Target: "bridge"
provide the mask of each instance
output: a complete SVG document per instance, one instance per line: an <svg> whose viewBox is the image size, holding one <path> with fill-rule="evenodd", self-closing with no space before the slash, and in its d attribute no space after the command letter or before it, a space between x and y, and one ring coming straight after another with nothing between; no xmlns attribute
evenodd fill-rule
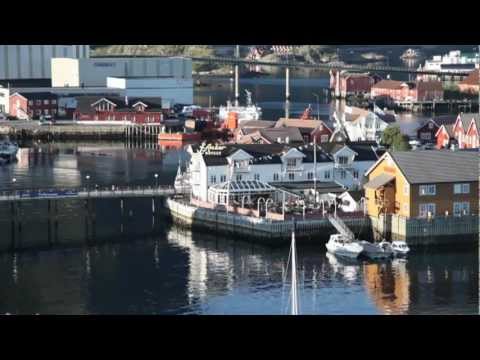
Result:
<svg viewBox="0 0 480 360"><path fill-rule="evenodd" d="M244 59L233 57L191 57L192 61L208 63L215 63L237 65L248 65L271 66L289 68L308 68L322 70L346 70L364 72L397 73L419 74L443 76L468 76L470 72L444 71L422 70L402 67L379 65L346 64L339 62L313 64L304 62L290 61L278 61L274 62L248 59Z"/></svg>
<svg viewBox="0 0 480 360"><path fill-rule="evenodd" d="M173 186L160 186L156 187L150 186L137 186L111 187L93 188L73 188L51 189L23 189L0 192L0 202L19 201L46 200L78 199L127 198L152 197L173 195L178 193Z"/></svg>

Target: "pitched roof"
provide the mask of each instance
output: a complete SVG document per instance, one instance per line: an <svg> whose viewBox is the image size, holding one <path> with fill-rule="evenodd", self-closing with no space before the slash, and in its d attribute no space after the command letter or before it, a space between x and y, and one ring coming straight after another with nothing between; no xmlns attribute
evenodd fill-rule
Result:
<svg viewBox="0 0 480 360"><path fill-rule="evenodd" d="M364 188L375 189L386 184L395 179L395 176L390 174L382 173L371 180L364 184Z"/></svg>
<svg viewBox="0 0 480 360"><path fill-rule="evenodd" d="M473 118L477 125L477 128L480 128L480 117L478 113L463 113L461 114L460 115L460 120L462 123L463 128L466 132Z"/></svg>
<svg viewBox="0 0 480 360"><path fill-rule="evenodd" d="M466 181L471 182L479 180L479 155L478 151L448 150L417 150L419 151L389 152L389 153L407 179L410 184L459 182Z"/></svg>
<svg viewBox="0 0 480 360"><path fill-rule="evenodd" d="M455 123L458 116L457 115L453 115L449 114L451 115L443 115L432 118L432 119L438 126L445 125L453 124Z"/></svg>
<svg viewBox="0 0 480 360"><path fill-rule="evenodd" d="M260 135L265 138L271 142L277 142L278 138L280 138L282 142L286 142L287 136L290 142L299 142L303 143L303 138L298 128L290 127L286 127L284 128L267 128L259 130Z"/></svg>
<svg viewBox="0 0 480 360"><path fill-rule="evenodd" d="M391 80L387 79L386 80L382 80L373 85L373 88L392 89L400 89L405 82L395 80Z"/></svg>
<svg viewBox="0 0 480 360"><path fill-rule="evenodd" d="M480 76L479 78L480 71L479 69L475 69L477 70L472 71L465 79L460 82L459 81L459 85L474 85L479 86L480 84Z"/></svg>
<svg viewBox="0 0 480 360"><path fill-rule="evenodd" d="M344 147L347 146L352 150L357 153L354 161L376 161L384 153L376 149L375 148L376 143L370 142L349 142L345 143L333 142L328 143L322 143L318 145L328 154L333 155Z"/></svg>
<svg viewBox="0 0 480 360"><path fill-rule="evenodd" d="M246 121L243 121L240 126L242 128L257 128L255 129L263 128L267 128L274 127L275 123L274 121L262 120L250 120Z"/></svg>
<svg viewBox="0 0 480 360"><path fill-rule="evenodd" d="M326 126L324 122L321 120L309 120L286 118L280 118L275 124L275 128L282 127L293 127L302 128L306 129L307 128L312 130L316 128L321 125L322 125Z"/></svg>

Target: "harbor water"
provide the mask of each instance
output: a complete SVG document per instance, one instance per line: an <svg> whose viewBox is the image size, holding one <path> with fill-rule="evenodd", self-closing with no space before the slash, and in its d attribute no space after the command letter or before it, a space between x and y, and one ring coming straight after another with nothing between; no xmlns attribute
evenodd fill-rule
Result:
<svg viewBox="0 0 480 360"><path fill-rule="evenodd" d="M153 219L149 199L125 200L125 213L122 218L118 200L95 200L94 208L96 237L91 242L86 240L83 202L72 200L59 202L58 234L51 245L46 242L45 202L22 203L23 229L20 247L24 249L13 252L6 250L0 253L0 313L27 314L286 314L289 306L290 275L287 269L288 247L271 248L213 235L195 234L173 227L157 213ZM405 260L382 263L347 263L326 253L323 246L298 246L300 312L304 314L478 314L478 249L444 251L429 249L413 253ZM172 183L179 160L186 157L184 150L138 147L129 147L124 143L66 143L35 145L36 151L16 163L0 168L0 189L9 189L106 185L127 183L149 185L155 182L154 174L159 173L158 183ZM6 204L0 204L1 245L8 247L9 209Z"/></svg>

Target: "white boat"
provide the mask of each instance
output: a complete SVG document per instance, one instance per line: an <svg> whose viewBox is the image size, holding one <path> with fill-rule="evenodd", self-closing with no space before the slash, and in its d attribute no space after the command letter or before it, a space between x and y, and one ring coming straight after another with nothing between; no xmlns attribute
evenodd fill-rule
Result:
<svg viewBox="0 0 480 360"><path fill-rule="evenodd" d="M350 258L357 258L363 253L364 249L360 242L352 239L341 234L332 234L330 238L326 245L327 250L331 253L337 256L345 257Z"/></svg>
<svg viewBox="0 0 480 360"><path fill-rule="evenodd" d="M18 145L9 141L5 141L0 142L0 157L5 159L9 161L11 161L16 158L16 157L18 150Z"/></svg>
<svg viewBox="0 0 480 360"><path fill-rule="evenodd" d="M406 242L400 241L393 241L391 244L392 249L395 255L399 256L408 254L410 250Z"/></svg>
<svg viewBox="0 0 480 360"><path fill-rule="evenodd" d="M373 243L366 241L360 241L360 243L364 249L362 255L368 258L373 260L382 259L387 259L393 257L394 253L390 243L383 241L379 243Z"/></svg>
<svg viewBox="0 0 480 360"><path fill-rule="evenodd" d="M219 106L219 120L224 121L229 117L229 113L233 112L237 113L238 117L238 123L240 124L241 122L253 120L261 120L262 112L261 108L253 104L251 98L251 94L249 91L245 90L247 94L247 106L236 106L232 105L230 101L227 102L227 106Z"/></svg>

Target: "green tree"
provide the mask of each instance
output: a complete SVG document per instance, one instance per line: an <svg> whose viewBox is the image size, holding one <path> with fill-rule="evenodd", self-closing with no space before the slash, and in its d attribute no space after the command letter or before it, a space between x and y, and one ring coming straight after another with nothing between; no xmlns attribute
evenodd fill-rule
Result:
<svg viewBox="0 0 480 360"><path fill-rule="evenodd" d="M386 146L390 149L394 151L406 151L411 149L408 136L402 134L399 126L395 125L396 126L391 126L386 128L382 135L381 143Z"/></svg>

